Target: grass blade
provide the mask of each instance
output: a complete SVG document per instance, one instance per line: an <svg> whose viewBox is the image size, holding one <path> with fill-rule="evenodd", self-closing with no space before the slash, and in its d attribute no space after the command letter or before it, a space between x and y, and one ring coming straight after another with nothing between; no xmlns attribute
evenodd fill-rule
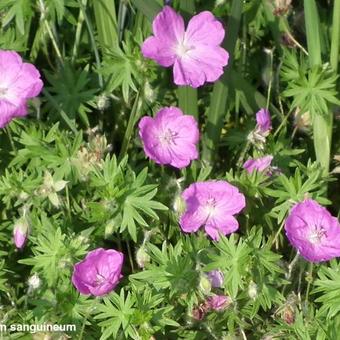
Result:
<svg viewBox="0 0 340 340"><path fill-rule="evenodd" d="M112 47L118 45L117 19L115 5L115 0L94 0L93 4L95 19L98 35L98 39L101 46Z"/></svg>
<svg viewBox="0 0 340 340"><path fill-rule="evenodd" d="M197 89L192 88L189 86L182 86L178 88L177 92L178 104L179 106L185 114L189 114L194 116L198 121ZM194 0L181 0L180 7L181 13L186 20L190 19L190 17L194 14L195 10L195 5Z"/></svg>
<svg viewBox="0 0 340 340"><path fill-rule="evenodd" d="M313 130L314 148L317 160L321 165L326 176L329 171L330 156L331 148L332 126L332 113L329 111L326 115L316 114L313 117ZM322 61L321 58L320 27L318 12L315 0L304 0L304 7L307 42L309 57L310 67L321 65Z"/></svg>
<svg viewBox="0 0 340 340"><path fill-rule="evenodd" d="M232 4L231 13L228 22L228 34L223 45L229 53L230 57L228 66L220 81L215 84L212 95L210 108L208 114L206 132L203 149L203 159L211 163L213 156L217 150L224 118L226 113L226 106L228 97L229 89L228 90L230 75L230 71L232 67L234 51L238 35L243 7L243 1L233 0Z"/></svg>
<svg viewBox="0 0 340 340"><path fill-rule="evenodd" d="M332 34L331 43L330 64L335 72L337 72L339 60L339 56L340 34L340 0L334 0L333 17Z"/></svg>
<svg viewBox="0 0 340 340"><path fill-rule="evenodd" d="M131 0L131 1L135 7L139 10L147 17L149 21L152 21L155 16L161 11L162 7L157 1L153 0Z"/></svg>

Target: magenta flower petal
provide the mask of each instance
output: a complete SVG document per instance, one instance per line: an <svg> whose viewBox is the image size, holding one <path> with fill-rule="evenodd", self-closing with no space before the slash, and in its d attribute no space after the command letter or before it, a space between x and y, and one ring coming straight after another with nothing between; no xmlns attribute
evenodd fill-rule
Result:
<svg viewBox="0 0 340 340"><path fill-rule="evenodd" d="M222 295L215 295L209 298L208 298L206 303L209 309L211 309L217 311L221 311L226 309L227 308L228 308L232 301L230 297Z"/></svg>
<svg viewBox="0 0 340 340"><path fill-rule="evenodd" d="M327 210L312 199L308 199L295 205L287 218L285 224L285 229L287 237L292 245L296 248L305 259L312 262L318 262L327 261L333 258L340 256L340 225L338 220L330 214Z"/></svg>
<svg viewBox="0 0 340 340"><path fill-rule="evenodd" d="M255 169L256 170L261 172L265 170L270 166L273 159L273 156L269 155L261 158L251 159L250 159L245 162L243 166L244 169L247 170L248 173L252 173Z"/></svg>
<svg viewBox="0 0 340 340"><path fill-rule="evenodd" d="M27 115L27 108L26 104L28 99L35 97L39 94L43 86L43 84L40 78L40 74L34 65L23 62L21 58L16 52L0 50L0 75L1 73L0 82L0 128L2 128L8 124L13 118Z"/></svg>
<svg viewBox="0 0 340 340"><path fill-rule="evenodd" d="M256 116L257 126L260 131L260 132L264 134L269 132L272 128L272 126L271 117L269 112L267 109L261 108L256 114Z"/></svg>
<svg viewBox="0 0 340 340"><path fill-rule="evenodd" d="M153 24L153 36L145 40L142 47L142 52L145 57L152 59L162 66L167 67L174 65L174 81L176 85L189 85L196 88L202 85L206 82L215 82L223 73L223 67L227 65L229 56L227 52L220 45L223 40L225 35L225 31L221 23L215 18L211 12L205 11L191 18L186 31L184 29L184 22L181 16L174 11L171 7L165 6L163 10L155 17Z"/></svg>
<svg viewBox="0 0 340 340"><path fill-rule="evenodd" d="M220 234L227 235L228 235L238 230L239 226L238 222L235 217L231 216L223 216L225 217L219 219L213 218L207 223L206 222L205 229L206 233L214 240L219 240Z"/></svg>
<svg viewBox="0 0 340 340"><path fill-rule="evenodd" d="M188 24L188 26L185 35L186 39L196 45L214 45L216 46L222 43L225 35L225 31L221 22L217 20L211 12L207 11L204 11L192 17Z"/></svg>
<svg viewBox="0 0 340 340"><path fill-rule="evenodd" d="M152 59L162 66L167 67L171 66L175 61L176 54L175 53L176 44L183 39L184 33L184 22L182 17L178 14L169 6L165 6L163 10L157 15L153 22L153 30L154 36L150 37L142 44L142 52L144 57Z"/></svg>
<svg viewBox="0 0 340 340"><path fill-rule="evenodd" d="M102 248L99 248L88 253L85 259L74 266L74 271L72 277L72 282L77 289L81 294L99 296L105 295L114 289L122 276L121 271L124 259L124 255L116 250L110 249L106 250Z"/></svg>
<svg viewBox="0 0 340 340"><path fill-rule="evenodd" d="M237 188L224 181L207 181L205 182L197 182L192 184L181 194L186 204L186 209L180 218L180 223L181 229L185 232L195 232L204 225L206 233L215 240L219 240L219 233L226 235L238 230L238 222L233 216L241 211L245 206L245 196L239 192Z"/></svg>
<svg viewBox="0 0 340 340"><path fill-rule="evenodd" d="M199 139L199 131L197 122L192 116L184 115L182 111L175 107L162 108L156 115L155 118L147 117L143 117L139 123L139 135L142 140L145 154L157 163L164 165L170 165L177 168L183 168L189 165L191 161L198 158L198 153L197 146Z"/></svg>

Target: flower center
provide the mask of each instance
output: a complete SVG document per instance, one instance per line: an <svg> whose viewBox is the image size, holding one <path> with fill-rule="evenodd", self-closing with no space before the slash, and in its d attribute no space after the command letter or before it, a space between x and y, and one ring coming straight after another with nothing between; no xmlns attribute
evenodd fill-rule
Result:
<svg viewBox="0 0 340 340"><path fill-rule="evenodd" d="M215 198L209 198L206 202L204 208L204 209L208 216L208 218L213 215L216 211L216 209L217 203Z"/></svg>
<svg viewBox="0 0 340 340"><path fill-rule="evenodd" d="M163 145L169 145L173 143L178 134L175 132L169 129L167 129L167 130L160 134L159 137L160 143Z"/></svg>
<svg viewBox="0 0 340 340"><path fill-rule="evenodd" d="M184 57L187 53L189 51L193 49L193 47L191 47L185 44L185 42L183 41L176 46L175 51L176 55L179 57Z"/></svg>
<svg viewBox="0 0 340 340"><path fill-rule="evenodd" d="M97 273L95 281L95 285L98 286L102 285L106 280L107 279L103 276L101 274Z"/></svg>
<svg viewBox="0 0 340 340"><path fill-rule="evenodd" d="M326 231L323 227L319 227L315 226L313 231L310 233L308 238L311 243L316 245L321 243L322 239L326 236Z"/></svg>

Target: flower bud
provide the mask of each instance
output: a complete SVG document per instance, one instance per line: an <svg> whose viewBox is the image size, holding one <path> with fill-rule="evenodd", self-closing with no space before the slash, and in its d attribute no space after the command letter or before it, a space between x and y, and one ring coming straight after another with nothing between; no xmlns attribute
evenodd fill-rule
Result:
<svg viewBox="0 0 340 340"><path fill-rule="evenodd" d="M13 237L15 245L18 249L22 249L24 246L27 240L29 229L29 225L26 219L25 218L21 218L15 223L13 233Z"/></svg>
<svg viewBox="0 0 340 340"><path fill-rule="evenodd" d="M255 300L258 294L258 289L256 288L258 288L256 284L252 281L251 281L248 287L248 295L251 299Z"/></svg>
<svg viewBox="0 0 340 340"><path fill-rule="evenodd" d="M204 294L209 294L211 290L211 283L208 277L204 274L200 276L199 288L202 292Z"/></svg>
<svg viewBox="0 0 340 340"><path fill-rule="evenodd" d="M215 270L208 272L208 274L207 275L212 287L215 288L220 288L222 287L224 282L224 278L223 273L219 270Z"/></svg>
<svg viewBox="0 0 340 340"><path fill-rule="evenodd" d="M29 291L31 291L35 290L39 288L41 284L41 281L38 275L36 273L32 275L28 280Z"/></svg>
<svg viewBox="0 0 340 340"><path fill-rule="evenodd" d="M136 257L136 261L138 265L140 268L144 268L146 264L150 263L150 257L146 251L145 246L143 245L137 250Z"/></svg>
<svg viewBox="0 0 340 340"><path fill-rule="evenodd" d="M282 318L286 323L290 325L294 323L295 321L295 312L293 307L287 304L283 311Z"/></svg>
<svg viewBox="0 0 340 340"><path fill-rule="evenodd" d="M199 321L201 320L205 317L206 311L205 306L206 305L202 304L193 309L191 313L191 317L195 320Z"/></svg>
<svg viewBox="0 0 340 340"><path fill-rule="evenodd" d="M180 215L185 211L185 203L183 199L182 200L181 195L177 194L174 200L173 207L174 212Z"/></svg>
<svg viewBox="0 0 340 340"><path fill-rule="evenodd" d="M105 94L102 94L97 97L97 108L101 111L102 111L108 108L110 104L110 100L109 99Z"/></svg>

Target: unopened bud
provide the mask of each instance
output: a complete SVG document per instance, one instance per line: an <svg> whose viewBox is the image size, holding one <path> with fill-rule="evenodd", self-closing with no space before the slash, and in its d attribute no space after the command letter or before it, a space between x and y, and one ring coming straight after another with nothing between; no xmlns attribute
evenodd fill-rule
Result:
<svg viewBox="0 0 340 340"><path fill-rule="evenodd" d="M150 257L146 251L145 246L143 245L137 250L136 257L136 261L138 265L140 268L144 268L146 264L150 263Z"/></svg>
<svg viewBox="0 0 340 340"><path fill-rule="evenodd" d="M35 272L35 274L31 276L28 280L29 290L32 291L38 289L40 287L41 281L38 275Z"/></svg>
<svg viewBox="0 0 340 340"><path fill-rule="evenodd" d="M251 281L248 287L248 294L251 299L255 300L258 294L258 288L256 284L252 281Z"/></svg>
<svg viewBox="0 0 340 340"><path fill-rule="evenodd" d="M184 201L179 194L177 195L176 196L173 205L173 209L176 213L180 215L184 212L185 208L185 203Z"/></svg>
<svg viewBox="0 0 340 340"><path fill-rule="evenodd" d="M202 292L202 293L206 295L210 293L211 289L211 283L207 276L204 274L200 276L199 288Z"/></svg>
<svg viewBox="0 0 340 340"><path fill-rule="evenodd" d="M295 319L295 312L293 307L287 304L283 311L282 317L285 322L290 325L294 323Z"/></svg>
<svg viewBox="0 0 340 340"><path fill-rule="evenodd" d="M15 245L18 249L22 249L26 243L29 231L29 225L27 220L25 219L27 218L21 218L15 223L13 232L13 236Z"/></svg>
<svg viewBox="0 0 340 340"><path fill-rule="evenodd" d="M100 111L102 111L109 107L110 103L110 101L108 97L104 94L100 94L102 95L98 96L97 101L97 106Z"/></svg>

